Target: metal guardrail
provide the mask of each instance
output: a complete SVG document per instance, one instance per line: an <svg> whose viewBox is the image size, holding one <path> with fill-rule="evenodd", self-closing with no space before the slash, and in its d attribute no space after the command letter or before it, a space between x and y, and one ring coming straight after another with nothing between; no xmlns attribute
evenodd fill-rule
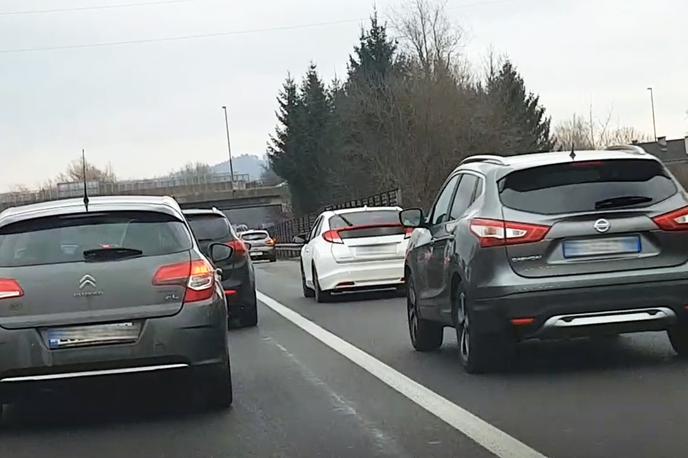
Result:
<svg viewBox="0 0 688 458"><path fill-rule="evenodd" d="M303 246L302 244L290 244L287 243L283 244L277 244L276 247L277 253L277 257L281 259L291 259L300 257L300 253Z"/></svg>

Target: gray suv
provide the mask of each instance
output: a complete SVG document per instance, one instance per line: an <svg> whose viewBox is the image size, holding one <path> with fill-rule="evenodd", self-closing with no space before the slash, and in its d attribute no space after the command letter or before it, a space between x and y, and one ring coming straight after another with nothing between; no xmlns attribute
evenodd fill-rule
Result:
<svg viewBox="0 0 688 458"><path fill-rule="evenodd" d="M509 156L476 156L465 159L443 184L427 218L420 209L407 209L400 214L403 225L416 228L411 238L405 264L409 328L412 344L418 351L436 350L443 342L443 326L456 328L461 363L468 372L482 372L504 362L517 341L533 338L545 339L599 334L608 335L638 331L667 330L673 349L681 356L688 355L688 200L685 192L657 158L634 146L621 146L602 151L561 152Z"/></svg>
<svg viewBox="0 0 688 458"><path fill-rule="evenodd" d="M106 376L127 377L137 374L163 374L166 381L176 374L181 380L190 378L192 386L212 405L227 407L233 402L226 328L227 314L225 297L215 269L199 250L179 206L171 197L94 197L87 206L79 199L51 202L9 209L0 214L0 341L3 349L0 353L0 402L7 402L25 395L32 389L60 386L79 379L90 380ZM224 245L209 248L216 261L231 257L232 249Z"/></svg>

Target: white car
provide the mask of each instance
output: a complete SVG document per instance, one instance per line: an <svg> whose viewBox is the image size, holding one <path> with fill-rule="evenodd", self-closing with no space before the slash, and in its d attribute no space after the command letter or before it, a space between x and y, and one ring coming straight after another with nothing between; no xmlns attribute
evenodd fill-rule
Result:
<svg viewBox="0 0 688 458"><path fill-rule="evenodd" d="M400 207L364 207L322 212L316 220L305 244L302 248L300 261L304 297L315 297L317 302L324 302L331 298L332 294L369 290L393 288L402 288L404 284L404 260L409 238L412 231L403 227L399 219Z"/></svg>

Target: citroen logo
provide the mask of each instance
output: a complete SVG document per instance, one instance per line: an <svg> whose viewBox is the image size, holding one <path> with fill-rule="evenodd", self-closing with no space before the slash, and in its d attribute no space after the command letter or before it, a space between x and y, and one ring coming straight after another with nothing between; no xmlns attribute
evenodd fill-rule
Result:
<svg viewBox="0 0 688 458"><path fill-rule="evenodd" d="M80 279L79 284L79 289L83 289L89 286L93 288L96 288L96 281L94 277L88 274L86 274Z"/></svg>
<svg viewBox="0 0 688 458"><path fill-rule="evenodd" d="M609 221L605 219L599 219L593 224L594 229L600 233L605 233L609 231L611 227L611 225Z"/></svg>

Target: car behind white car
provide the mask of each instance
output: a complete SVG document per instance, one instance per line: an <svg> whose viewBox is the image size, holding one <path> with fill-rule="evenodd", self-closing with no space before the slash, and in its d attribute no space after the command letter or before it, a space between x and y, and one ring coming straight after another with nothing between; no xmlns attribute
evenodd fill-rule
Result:
<svg viewBox="0 0 688 458"><path fill-rule="evenodd" d="M302 250L300 261L304 297L314 297L319 302L324 302L330 299L332 294L392 288L404 288L404 260L411 231L400 224L398 207L363 207L323 212L317 218Z"/></svg>

